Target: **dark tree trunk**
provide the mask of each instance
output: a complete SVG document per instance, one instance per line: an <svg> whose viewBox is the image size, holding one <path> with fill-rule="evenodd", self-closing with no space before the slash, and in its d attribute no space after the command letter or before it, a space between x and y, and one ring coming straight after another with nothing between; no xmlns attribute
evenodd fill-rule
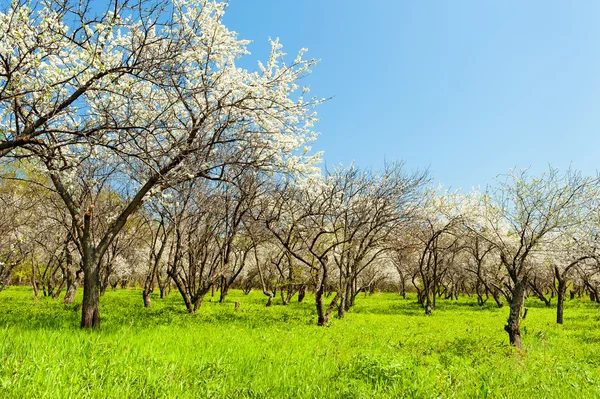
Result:
<svg viewBox="0 0 600 399"><path fill-rule="evenodd" d="M400 274L400 278L399 295L404 299L406 299L406 279L403 274Z"/></svg>
<svg viewBox="0 0 600 399"><path fill-rule="evenodd" d="M188 288L184 282L177 274L174 267L168 271L169 275L175 283L184 301L185 306L188 313L194 313L194 307L193 300L191 296L188 291Z"/></svg>
<svg viewBox="0 0 600 399"><path fill-rule="evenodd" d="M564 306L567 284L567 279L563 276L561 276L560 270L555 265L555 275L557 283L557 316L556 320L557 324L563 324Z"/></svg>
<svg viewBox="0 0 600 399"><path fill-rule="evenodd" d="M220 290L220 294L219 303L224 303L229 290L229 283L228 279L223 276L221 278Z"/></svg>
<svg viewBox="0 0 600 399"><path fill-rule="evenodd" d="M323 298L325 291L325 284L327 276L327 272L326 269L323 269L321 280L317 289L315 293L315 304L317 312L318 318L318 323L317 321L318 326L322 326L326 325L327 321L325 316L325 312L323 306Z"/></svg>
<svg viewBox="0 0 600 399"><path fill-rule="evenodd" d="M551 305L551 299L546 297L543 292L542 288L538 287L537 283L535 278L534 277L534 281L529 283L529 285L534 294L548 307L552 306Z"/></svg>
<svg viewBox="0 0 600 399"><path fill-rule="evenodd" d="M517 280L511 293L510 310L507 324L504 328L507 333L508 332L510 344L522 350L521 333L519 321L521 317L521 310L523 306L525 297L525 293L527 286L527 277L524 277L519 280Z"/></svg>
<svg viewBox="0 0 600 399"><path fill-rule="evenodd" d="M557 299L557 319L556 319L558 324L563 324L564 306L565 297L566 289L566 283L562 282L563 283L559 282L558 286ZM560 286L563 285L562 287Z"/></svg>
<svg viewBox="0 0 600 399"><path fill-rule="evenodd" d="M299 289L298 296L298 302L301 303L302 303L305 297L306 293L306 287L305 285L301 285Z"/></svg>
<svg viewBox="0 0 600 399"><path fill-rule="evenodd" d="M182 293L182 295L187 312L191 314L194 313L194 306L191 297L186 293Z"/></svg>
<svg viewBox="0 0 600 399"><path fill-rule="evenodd" d="M475 289L477 297L477 302L479 306L483 306L487 300L487 299L488 298L484 299L481 291L481 286L480 281L477 281L476 286L475 284ZM485 292L487 296L487 288L485 291Z"/></svg>
<svg viewBox="0 0 600 399"><path fill-rule="evenodd" d="M433 308L431 299L431 295L430 288L429 284L425 284L424 291L423 289L424 299L423 297L424 302L423 302L425 309L425 314L429 316L432 312ZM435 301L435 293L433 293L433 297Z"/></svg>
<svg viewBox="0 0 600 399"><path fill-rule="evenodd" d="M498 308L502 308L504 306L504 302L502 300L498 289L495 288L491 290L491 293L494 300L495 301Z"/></svg>
<svg viewBox="0 0 600 399"><path fill-rule="evenodd" d="M270 292L265 292L265 296L266 295L268 296L268 300L265 306L268 307L272 306L273 302L274 294L273 294Z"/></svg>
<svg viewBox="0 0 600 399"><path fill-rule="evenodd" d="M326 326L329 320L331 313L337 304L339 299L341 295L337 292L326 311L324 308L323 303L324 286L318 289L315 295L315 300L317 311L318 317L318 321L317 326Z"/></svg>
<svg viewBox="0 0 600 399"><path fill-rule="evenodd" d="M91 255L85 256L89 259L84 260L84 287L82 307L82 311L81 328L100 328L99 297L99 284L98 280L99 269L97 264L94 260L92 253Z"/></svg>
<svg viewBox="0 0 600 399"><path fill-rule="evenodd" d="M203 300L204 297L208 291L208 289L206 289L199 293L197 293L193 301L193 309L192 313L194 313L201 307Z"/></svg>
<svg viewBox="0 0 600 399"><path fill-rule="evenodd" d="M151 306L151 300L150 296L151 292L145 289L144 289L142 293L143 297L144 307L145 307L147 308Z"/></svg>

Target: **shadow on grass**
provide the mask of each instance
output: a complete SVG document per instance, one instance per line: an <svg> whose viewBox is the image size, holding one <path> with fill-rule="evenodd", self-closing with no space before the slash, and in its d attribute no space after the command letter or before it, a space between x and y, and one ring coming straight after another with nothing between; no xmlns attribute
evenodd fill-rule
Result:
<svg viewBox="0 0 600 399"><path fill-rule="evenodd" d="M425 308L412 298L408 299L397 298L394 300L386 299L375 305L363 306L360 300L357 300L357 304L352 311L356 313L413 316L425 315ZM450 300L442 299L438 300L434 312L465 311L477 311L498 312L499 309L494 302L487 302L483 305L479 305L475 302L462 299L458 300Z"/></svg>

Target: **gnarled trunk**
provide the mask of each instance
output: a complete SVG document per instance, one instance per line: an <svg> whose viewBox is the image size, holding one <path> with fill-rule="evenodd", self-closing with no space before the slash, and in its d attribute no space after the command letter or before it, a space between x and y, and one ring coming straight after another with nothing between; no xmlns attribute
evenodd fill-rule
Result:
<svg viewBox="0 0 600 399"><path fill-rule="evenodd" d="M522 348L521 333L519 321L521 317L521 310L523 306L525 297L525 293L527 285L527 278L526 276L516 281L511 293L510 310L507 324L504 328L507 333L508 332L510 344L520 349Z"/></svg>

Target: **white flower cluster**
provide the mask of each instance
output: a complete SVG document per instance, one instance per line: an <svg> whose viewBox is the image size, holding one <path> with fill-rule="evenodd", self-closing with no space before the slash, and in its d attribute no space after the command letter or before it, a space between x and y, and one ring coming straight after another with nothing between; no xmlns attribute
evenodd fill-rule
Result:
<svg viewBox="0 0 600 399"><path fill-rule="evenodd" d="M318 61L304 58L305 48L288 64L279 40L271 40L271 52L265 64L259 62L257 72L236 67L237 59L248 55L247 40L240 39L222 23L226 2L201 0L173 0L173 13L170 24L153 24L152 20L136 19L132 10L105 15L99 19L76 24L50 2L32 7L14 4L4 13L0 13L0 55L6 62L0 63L0 142L17 139L27 127L30 137L44 142L50 168L59 170L68 187L72 187L74 168L83 161L110 164L131 176L146 177L159 173L162 178L178 181L218 172L228 165L245 165L276 173L318 174L319 153L311 155L308 143L318 136L312 129L317 120L314 108L324 100L302 98L310 90L297 83ZM163 16L157 14L152 17L157 21Z"/></svg>

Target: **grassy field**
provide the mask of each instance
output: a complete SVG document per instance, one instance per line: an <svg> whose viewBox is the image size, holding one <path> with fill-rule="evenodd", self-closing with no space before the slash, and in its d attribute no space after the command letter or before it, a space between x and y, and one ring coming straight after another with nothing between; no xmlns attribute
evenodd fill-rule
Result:
<svg viewBox="0 0 600 399"><path fill-rule="evenodd" d="M404 300L393 294L377 294L358 298L356 307L343 320L333 319L328 328L317 328L311 298L307 296L305 303L283 306L278 302L271 308L264 308L265 298L259 291L246 296L234 290L224 304L205 302L197 315L187 315L177 292L163 300L154 297L151 309L142 308L141 293L136 290L109 291L101 301L102 327L100 331L81 331L78 327L80 313L56 300L42 298L34 305L30 289L11 287L0 293L0 398L193 398L286 398L413 398L600 398L600 307L585 300L567 301L564 327L554 324L554 309L544 307L537 301L528 301L529 313L523 324L525 350L517 351L508 346L503 327L509 309L497 309L490 304L479 308L470 297L456 301L441 301L433 316L425 316L413 298ZM235 312L233 303L241 301L241 308Z"/></svg>

